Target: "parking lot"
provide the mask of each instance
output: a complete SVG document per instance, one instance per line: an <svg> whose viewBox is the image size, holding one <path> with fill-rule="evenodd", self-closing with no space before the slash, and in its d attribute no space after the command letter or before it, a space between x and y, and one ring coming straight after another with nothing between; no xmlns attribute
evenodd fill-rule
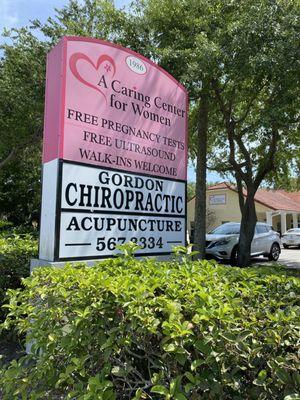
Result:
<svg viewBox="0 0 300 400"><path fill-rule="evenodd" d="M282 264L289 268L291 268L300 269L300 250L299 248L295 248L283 249L282 247L280 256L278 262L280 264ZM258 263L262 264L266 263L267 264L271 263L265 258L259 257L253 259L254 263Z"/></svg>
<svg viewBox="0 0 300 400"><path fill-rule="evenodd" d="M284 264L290 268L299 268L300 270L300 249L298 248L290 248L288 249L282 249L282 251L279 260L277 261L283 264Z"/></svg>

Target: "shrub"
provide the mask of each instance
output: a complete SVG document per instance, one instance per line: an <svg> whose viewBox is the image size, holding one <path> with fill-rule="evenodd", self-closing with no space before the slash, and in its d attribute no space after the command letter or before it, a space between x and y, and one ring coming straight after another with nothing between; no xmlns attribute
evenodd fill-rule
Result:
<svg viewBox="0 0 300 400"><path fill-rule="evenodd" d="M287 276L281 270L272 274L258 270L230 268L218 265L213 262L190 262L185 258L180 262L157 262L152 259L137 261L128 256L102 262L93 267L66 265L62 270L46 267L35 270L32 276L24 281L25 290L10 291L9 314L4 326L9 329L14 325L19 333L28 332L27 341L32 344L31 353L12 363L3 371L0 380L4 399L111 399L228 399L232 400L298 398L296 394L299 389L297 326L299 311L299 279Z"/></svg>
<svg viewBox="0 0 300 400"><path fill-rule="evenodd" d="M20 288L22 278L29 276L30 270L29 264L30 262L30 258L37 255L37 240L32 234L26 233L15 233L18 232L14 230L8 231L9 230L1 232L0 237L0 321L4 319L5 314L3 308L1 307L5 301L6 295L6 290L11 289Z"/></svg>
<svg viewBox="0 0 300 400"><path fill-rule="evenodd" d="M12 227L13 225L12 223L4 219L0 219L0 231L5 231L3 230L8 229Z"/></svg>

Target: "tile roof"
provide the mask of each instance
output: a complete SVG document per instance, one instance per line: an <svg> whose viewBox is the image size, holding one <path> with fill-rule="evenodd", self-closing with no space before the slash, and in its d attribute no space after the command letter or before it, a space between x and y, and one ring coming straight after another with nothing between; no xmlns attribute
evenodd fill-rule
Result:
<svg viewBox="0 0 300 400"><path fill-rule="evenodd" d="M258 190L255 196L255 200L260 203L270 208L275 210L290 211L295 211L300 212L300 192L287 192L283 190L259 189ZM222 182L215 185L209 187L207 190L228 189L235 191L238 189L233 185L226 182ZM243 194L246 195L246 192Z"/></svg>
<svg viewBox="0 0 300 400"><path fill-rule="evenodd" d="M282 190L277 190L259 189L255 196L255 200L275 210L292 211L300 211L300 201L294 200L291 196L290 198L290 193L286 192Z"/></svg>
<svg viewBox="0 0 300 400"><path fill-rule="evenodd" d="M289 197L293 200L299 203L300 203L300 192L285 192L288 197Z"/></svg>
<svg viewBox="0 0 300 400"><path fill-rule="evenodd" d="M231 189L235 190L235 187L231 184L227 182L220 182L222 183L218 183L214 185L208 187L207 190L226 189Z"/></svg>

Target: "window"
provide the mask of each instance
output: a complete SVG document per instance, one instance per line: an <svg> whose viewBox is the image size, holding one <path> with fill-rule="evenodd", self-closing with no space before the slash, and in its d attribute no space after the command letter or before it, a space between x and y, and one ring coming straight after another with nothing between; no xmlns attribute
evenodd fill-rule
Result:
<svg viewBox="0 0 300 400"><path fill-rule="evenodd" d="M266 225L256 225L256 230L258 234L260 234L267 233L268 231L268 229Z"/></svg>
<svg viewBox="0 0 300 400"><path fill-rule="evenodd" d="M220 226L208 233L212 234L227 235L235 234L239 234L240 230L240 224L228 223L230 224L225 224Z"/></svg>

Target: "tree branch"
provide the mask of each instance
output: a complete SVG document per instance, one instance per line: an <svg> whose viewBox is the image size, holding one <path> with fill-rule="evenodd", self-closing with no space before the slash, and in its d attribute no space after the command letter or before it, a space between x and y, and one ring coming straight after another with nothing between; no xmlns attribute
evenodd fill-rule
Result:
<svg viewBox="0 0 300 400"><path fill-rule="evenodd" d="M16 155L17 150L16 149L12 149L8 155L8 156L4 158L4 159L0 161L0 169L2 168L13 159Z"/></svg>
<svg viewBox="0 0 300 400"><path fill-rule="evenodd" d="M267 174L267 173L271 172L274 167L275 153L276 155L277 146L279 139L279 135L278 128L273 126L272 131L272 136L271 141L268 152L264 155L264 161L261 166L258 170L254 181L254 187L256 191L264 178Z"/></svg>
<svg viewBox="0 0 300 400"><path fill-rule="evenodd" d="M209 166L206 167L208 168L206 169L220 172L224 172L235 171L235 167L233 165L229 164L224 165L223 163L223 166L219 165ZM242 162L244 163L239 163L237 164L239 168L240 169L246 166L246 162Z"/></svg>
<svg viewBox="0 0 300 400"><path fill-rule="evenodd" d="M228 161L232 166L232 170L239 174L240 178L248 183L251 178L252 172L252 167L250 155L243 142L241 137L235 134L236 122L231 118L232 107L232 103L228 110L221 96L221 91L218 87L216 80L213 80L212 84L218 104L222 113L226 128L230 151ZM236 159L235 140L238 145L241 151L245 158L245 163L237 163ZM247 172L245 173L242 169L245 165Z"/></svg>
<svg viewBox="0 0 300 400"><path fill-rule="evenodd" d="M42 129L43 128L39 127L29 139L21 143L11 150L10 149L10 153L4 159L0 161L0 169L2 168L16 157L19 151L23 149L30 144L35 143L41 136L42 132Z"/></svg>
<svg viewBox="0 0 300 400"><path fill-rule="evenodd" d="M225 104L221 96L222 89L219 88L216 80L212 80L212 86L214 90L217 101L220 108L220 110L223 116L223 118L226 124L230 122L230 110L227 109Z"/></svg>
<svg viewBox="0 0 300 400"><path fill-rule="evenodd" d="M249 114L251 110L251 108L255 100L258 96L258 95L262 90L264 88L265 84L262 84L262 85L258 91L254 93L248 104L246 108L246 110L243 116L236 121L236 124L240 124L241 123L246 119Z"/></svg>
<svg viewBox="0 0 300 400"><path fill-rule="evenodd" d="M247 149L240 135L235 135L235 137L234 138L238 145L245 159L245 161L244 163L246 168L247 182L249 182L252 178L252 161L250 155L250 153Z"/></svg>

